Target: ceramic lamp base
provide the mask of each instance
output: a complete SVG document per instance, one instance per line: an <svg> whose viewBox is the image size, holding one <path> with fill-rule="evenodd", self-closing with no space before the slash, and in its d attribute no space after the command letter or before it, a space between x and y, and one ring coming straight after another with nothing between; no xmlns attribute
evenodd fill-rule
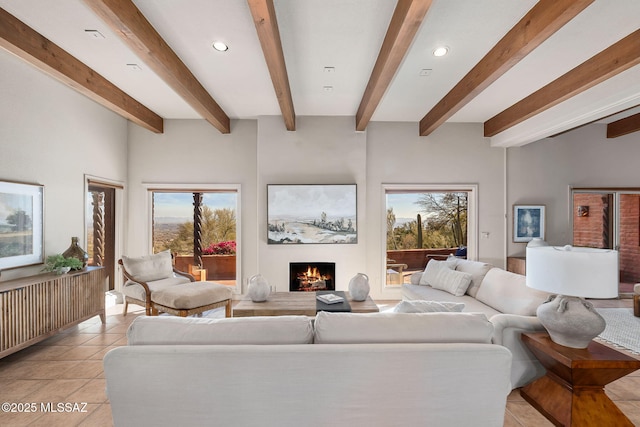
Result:
<svg viewBox="0 0 640 427"><path fill-rule="evenodd" d="M559 295L555 295L550 297L548 301L540 305L537 310L537 316L541 323L547 330L552 341L563 346L574 348L586 348L592 340L594 338L604 331L606 324L605 320L597 313L592 304L584 300L583 298Z"/></svg>

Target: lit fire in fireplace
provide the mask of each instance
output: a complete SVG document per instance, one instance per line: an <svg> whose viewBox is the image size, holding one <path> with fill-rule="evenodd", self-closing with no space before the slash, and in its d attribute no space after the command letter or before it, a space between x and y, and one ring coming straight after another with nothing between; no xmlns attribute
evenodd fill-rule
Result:
<svg viewBox="0 0 640 427"><path fill-rule="evenodd" d="M300 273L297 276L298 285L300 290L310 291L323 290L327 289L327 280L331 280L331 277L327 275L321 275L318 269L319 268L308 266L307 270Z"/></svg>

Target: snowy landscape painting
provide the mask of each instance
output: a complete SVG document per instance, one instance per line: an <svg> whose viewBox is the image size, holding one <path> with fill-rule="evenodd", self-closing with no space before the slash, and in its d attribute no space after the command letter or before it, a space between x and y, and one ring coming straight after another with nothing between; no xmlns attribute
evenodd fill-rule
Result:
<svg viewBox="0 0 640 427"><path fill-rule="evenodd" d="M268 244L316 244L357 243L357 227L356 184L334 185L313 185L267 185L268 213Z"/></svg>

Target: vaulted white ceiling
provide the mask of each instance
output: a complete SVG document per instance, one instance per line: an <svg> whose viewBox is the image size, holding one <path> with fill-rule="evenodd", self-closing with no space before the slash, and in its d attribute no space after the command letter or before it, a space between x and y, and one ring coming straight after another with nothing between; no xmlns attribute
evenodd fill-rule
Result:
<svg viewBox="0 0 640 427"><path fill-rule="evenodd" d="M273 0L296 116L355 116L364 93L396 6L396 0ZM282 114L247 0L132 0L139 10L231 119L243 119ZM413 122L417 123L452 89L537 2L532 0L433 0L417 33L371 120ZM0 0L0 7L71 54L161 117L190 119L202 117L128 47L114 31L81 0ZM449 118L448 122L468 122L483 123L640 28L640 0L596 0ZM596 120L607 123L640 112L640 64L634 66L492 137L492 145L509 146L526 144ZM210 47L214 40L222 40L230 46L228 52L219 52ZM440 44L449 47L449 55L437 58L431 54ZM84 30L98 30L105 39L91 38ZM133 70L126 64L139 64L140 70ZM605 117L633 107L619 116ZM326 72L324 67L333 67L333 72Z"/></svg>

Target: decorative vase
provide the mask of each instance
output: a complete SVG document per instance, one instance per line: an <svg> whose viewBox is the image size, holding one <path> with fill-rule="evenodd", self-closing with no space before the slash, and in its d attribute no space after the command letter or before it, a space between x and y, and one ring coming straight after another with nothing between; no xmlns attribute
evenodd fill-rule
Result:
<svg viewBox="0 0 640 427"><path fill-rule="evenodd" d="M72 237L72 241L71 245L68 249L64 251L62 255L66 258L75 258L79 260L83 263L83 268L87 266L89 257L87 252L84 251L78 244L78 237Z"/></svg>
<svg viewBox="0 0 640 427"><path fill-rule="evenodd" d="M249 279L248 292L249 296L253 302L261 302L266 301L270 293L270 287L268 281L260 274L256 274Z"/></svg>
<svg viewBox="0 0 640 427"><path fill-rule="evenodd" d="M607 324L591 303L581 298L561 295L551 295L547 301L539 306L537 310L537 316L540 322L548 331L552 341L564 346L574 348L586 348L593 338L603 332Z"/></svg>
<svg viewBox="0 0 640 427"><path fill-rule="evenodd" d="M363 273L358 273L350 280L348 288L352 300L357 301L364 301L367 297L369 293L370 289L369 280L367 275Z"/></svg>

